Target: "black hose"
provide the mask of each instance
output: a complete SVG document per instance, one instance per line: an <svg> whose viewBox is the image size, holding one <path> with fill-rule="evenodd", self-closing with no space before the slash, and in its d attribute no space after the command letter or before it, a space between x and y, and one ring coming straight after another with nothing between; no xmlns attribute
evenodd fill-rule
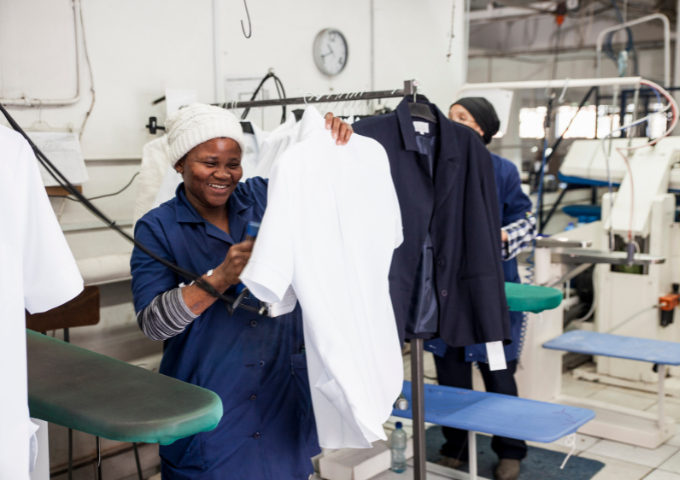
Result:
<svg viewBox="0 0 680 480"><path fill-rule="evenodd" d="M143 252L156 261L168 268L187 281L194 281L199 287L213 296L225 302L229 308L234 299L219 292L199 275L184 269L157 255L120 228L73 186L70 182L52 163L32 141L4 107L1 103L0 110L14 130L21 134L27 141L33 150L38 160L60 186L79 201L89 210L109 227L131 242ZM256 308L242 305L245 309L256 311Z"/></svg>

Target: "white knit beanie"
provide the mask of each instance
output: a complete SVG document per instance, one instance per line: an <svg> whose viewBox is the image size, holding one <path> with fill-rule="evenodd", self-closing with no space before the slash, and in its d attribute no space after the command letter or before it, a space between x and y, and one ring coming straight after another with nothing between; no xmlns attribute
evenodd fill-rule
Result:
<svg viewBox="0 0 680 480"><path fill-rule="evenodd" d="M244 137L242 128L236 117L230 112L222 108L205 104L193 103L170 114L165 121L166 132L170 149L170 159L172 167L192 149L202 143L215 138L230 138L237 142L241 148L241 152L245 152Z"/></svg>

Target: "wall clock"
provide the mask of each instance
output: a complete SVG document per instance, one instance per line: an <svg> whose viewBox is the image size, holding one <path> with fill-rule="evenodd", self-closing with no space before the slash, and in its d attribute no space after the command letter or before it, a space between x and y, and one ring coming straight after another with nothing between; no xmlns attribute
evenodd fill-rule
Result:
<svg viewBox="0 0 680 480"><path fill-rule="evenodd" d="M340 73L346 67L348 56L348 45L344 36L340 31L333 29L324 29L318 33L314 41L313 52L314 59L317 66L321 72L329 76L334 76Z"/></svg>

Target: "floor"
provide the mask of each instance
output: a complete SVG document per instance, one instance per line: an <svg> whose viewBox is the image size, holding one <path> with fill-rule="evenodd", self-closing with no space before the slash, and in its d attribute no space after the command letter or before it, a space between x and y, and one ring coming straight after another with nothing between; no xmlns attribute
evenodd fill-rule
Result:
<svg viewBox="0 0 680 480"><path fill-rule="evenodd" d="M680 480L680 427L677 435L655 450L647 449L585 435L577 434L575 455L593 459L602 462L606 466L591 480ZM656 394L637 391L575 379L567 372L563 377L562 392L567 395L589 398L656 413L657 401ZM680 426L680 399L666 397L665 410L668 416L675 418ZM426 352L424 362L426 382L435 383L436 374L432 355ZM549 444L528 442L534 446L567 453L572 449L564 445L564 440ZM410 356L404 355L405 378L410 379ZM402 420L395 417L389 420Z"/></svg>

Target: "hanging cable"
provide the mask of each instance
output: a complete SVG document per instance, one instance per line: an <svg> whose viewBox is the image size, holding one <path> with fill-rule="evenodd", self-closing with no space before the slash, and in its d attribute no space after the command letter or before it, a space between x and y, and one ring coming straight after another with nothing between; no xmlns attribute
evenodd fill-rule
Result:
<svg viewBox="0 0 680 480"><path fill-rule="evenodd" d="M66 191L85 206L92 213L109 227L131 242L141 251L156 261L168 268L187 281L193 281L199 287L213 296L225 302L230 313L234 312L231 305L235 299L219 292L199 275L184 269L161 257L136 240L111 220L84 196L54 165L33 142L4 107L1 103L0 110L14 130L21 134L29 144L33 150L37 159L53 179ZM242 304L242 308L256 312L260 309Z"/></svg>
<svg viewBox="0 0 680 480"><path fill-rule="evenodd" d="M634 196L632 171L629 160L623 151L632 151L655 145L657 143L672 132L678 123L678 107L675 100L664 88L653 82L641 79L640 84L645 85L662 94L666 99L668 103L664 108L622 127L612 131L604 137L601 143L607 166L609 172L609 155L605 148L605 141L616 133L633 127L648 121L655 115L671 110L673 118L671 125L662 135L645 144L634 147L616 147L617 152L621 155L626 165L629 175L631 183L631 200L629 226L627 234L628 244L634 241L632 233L633 227L634 203ZM607 176L610 190L612 186L611 175ZM610 218L612 213L610 210Z"/></svg>
<svg viewBox="0 0 680 480"><path fill-rule="evenodd" d="M250 101L254 101L264 84L269 78L273 78L276 86L277 92L280 100L286 98L285 90L281 81L274 73L270 68L270 70L261 81L251 97ZM250 111L250 106L243 111L241 117L242 121L246 119ZM282 114L281 123L284 123L286 119L286 107L284 104L282 107ZM223 107L227 105L224 103Z"/></svg>
<svg viewBox="0 0 680 480"><path fill-rule="evenodd" d="M82 3L79 6L79 11L83 48L84 53L88 69L90 81L90 89L92 97L90 106L86 114L80 129L79 135L79 139L82 139L85 126L93 110L95 102L95 93L93 73L88 51L87 40L85 33L84 20L83 21Z"/></svg>

